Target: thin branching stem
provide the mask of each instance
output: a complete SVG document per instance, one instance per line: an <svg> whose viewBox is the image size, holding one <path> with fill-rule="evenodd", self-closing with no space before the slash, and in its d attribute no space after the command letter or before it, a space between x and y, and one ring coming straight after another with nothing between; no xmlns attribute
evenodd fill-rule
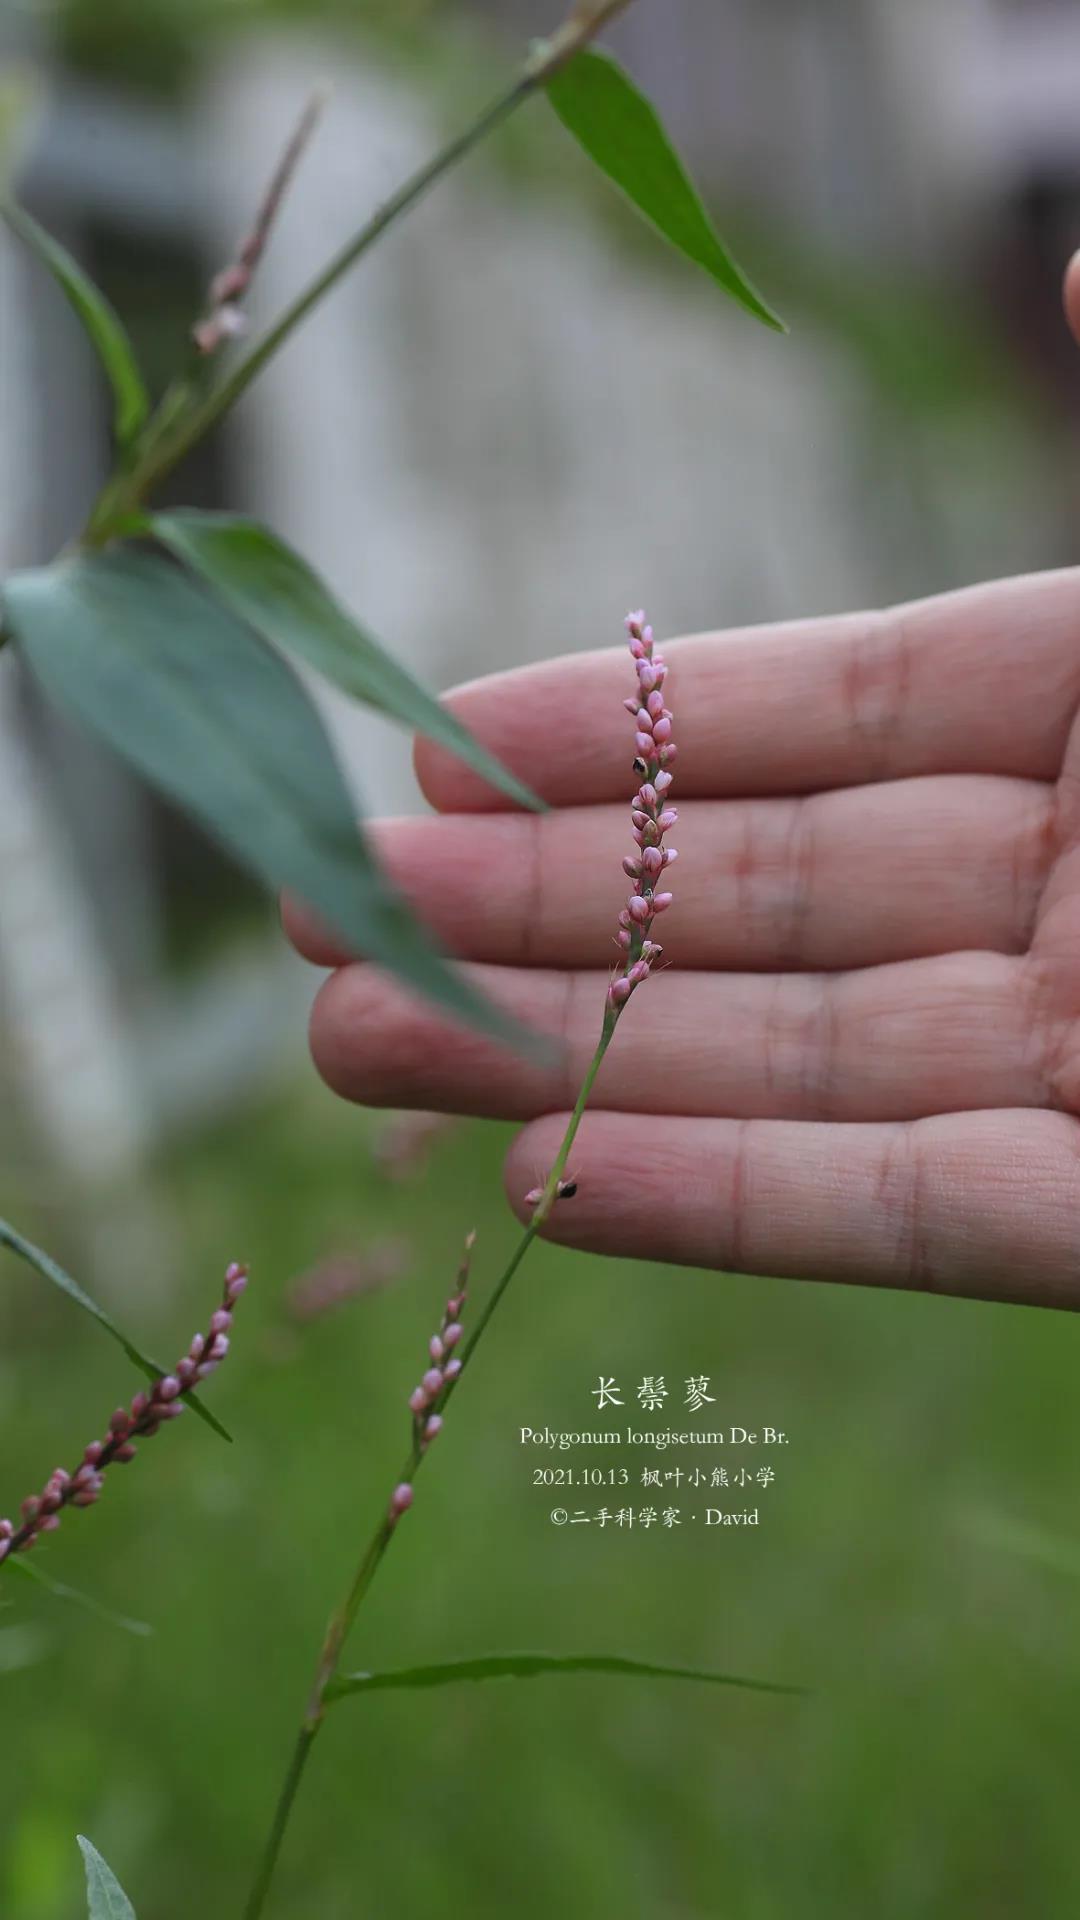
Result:
<svg viewBox="0 0 1080 1920"><path fill-rule="evenodd" d="M377 1572L397 1527L385 1511L362 1554L346 1597L329 1624L303 1718L284 1779L259 1869L244 1914L244 1920L260 1920L294 1805L310 1754L326 1713L328 1688L336 1676L344 1647L361 1604ZM540 1200L488 1300L461 1355L463 1371L445 1389L440 1405L445 1406L460 1380L507 1289L554 1204L592 1089L618 1020L619 1009L607 1007L598 1044L583 1081L578 1098ZM426 1457L417 1435L397 1479L411 1486Z"/></svg>

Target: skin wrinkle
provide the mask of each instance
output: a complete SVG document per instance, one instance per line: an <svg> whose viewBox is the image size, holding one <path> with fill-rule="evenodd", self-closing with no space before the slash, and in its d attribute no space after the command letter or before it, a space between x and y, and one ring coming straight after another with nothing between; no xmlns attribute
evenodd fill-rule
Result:
<svg viewBox="0 0 1080 1920"><path fill-rule="evenodd" d="M522 914L521 964L528 967L540 965L546 933L545 901L546 895L546 865L544 841L545 822L555 816L534 813L523 816L530 822L527 829L529 845L528 856L525 864L529 877L526 889L525 910Z"/></svg>
<svg viewBox="0 0 1080 1920"><path fill-rule="evenodd" d="M738 1273L744 1271L744 1234L747 1210L746 1204L749 1165L748 1150L752 1121L744 1118L737 1123L732 1159L729 1199L729 1218L726 1247L722 1247L719 1264L729 1271Z"/></svg>
<svg viewBox="0 0 1080 1920"><path fill-rule="evenodd" d="M795 971L805 965L817 866L817 849L815 796L795 796L784 845L785 880L790 895L785 932L777 943L777 962L780 967Z"/></svg>
<svg viewBox="0 0 1080 1920"><path fill-rule="evenodd" d="M849 732L863 742L866 755L861 780L867 783L885 779L892 764L896 734L902 730L909 699L912 670L912 654L909 623L902 608L884 612L876 610L867 616L866 624L850 636L840 675L840 692Z"/></svg>
<svg viewBox="0 0 1080 1920"><path fill-rule="evenodd" d="M1058 815L1058 789L1034 785L1030 794L1029 818L1024 829L1016 833L1010 847L1011 895L1011 918L1018 944L1017 951L1023 953L1030 948L1038 922L1040 907L1050 873L1061 849Z"/></svg>

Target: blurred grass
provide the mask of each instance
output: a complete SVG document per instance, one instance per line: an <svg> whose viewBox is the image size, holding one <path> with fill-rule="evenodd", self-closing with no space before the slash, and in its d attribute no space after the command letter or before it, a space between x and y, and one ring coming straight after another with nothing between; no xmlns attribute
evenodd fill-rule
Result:
<svg viewBox="0 0 1080 1920"><path fill-rule="evenodd" d="M351 1665L372 1667L511 1648L622 1652L809 1684L811 1699L785 1700L598 1678L378 1697L339 1704L316 1752L272 1910L282 1920L354 1920L361 1915L749 1916L751 1920L1071 1912L1080 1893L1073 1790L1080 1586L1070 1569L1011 1549L1010 1524L1077 1541L1079 1324L1066 1316L590 1261L541 1247L523 1270L449 1422L350 1651ZM161 1173L182 1239L183 1298L126 1310L150 1345L179 1348L204 1316L224 1258L245 1255L258 1276L214 1403L238 1438L230 1449L190 1421L154 1444L90 1515L70 1516L40 1564L157 1629L150 1641L114 1632L20 1581L4 1589L4 1629L33 1628L27 1666L0 1674L7 1709L0 1847L0 1910L7 1920L66 1920L80 1911L75 1830L90 1833L128 1886L142 1920L232 1920L260 1840L325 1616L403 1452L402 1405L467 1227L479 1226L478 1294L514 1234L500 1194L501 1129L470 1127L446 1137L421 1185L392 1187L371 1161L372 1118L338 1107L305 1076L264 1109L187 1148ZM596 1425L590 1390L602 1370L632 1389L645 1373L665 1373L674 1405L685 1375L711 1373L718 1421L787 1429L756 1534L552 1529L517 1427ZM5 1507L77 1450L131 1384L110 1344L6 1261L0 1427ZM406 1234L415 1252L408 1278L287 1336L282 1288L329 1245L362 1245L389 1232ZM629 1491L606 1504L663 1504L656 1492Z"/></svg>

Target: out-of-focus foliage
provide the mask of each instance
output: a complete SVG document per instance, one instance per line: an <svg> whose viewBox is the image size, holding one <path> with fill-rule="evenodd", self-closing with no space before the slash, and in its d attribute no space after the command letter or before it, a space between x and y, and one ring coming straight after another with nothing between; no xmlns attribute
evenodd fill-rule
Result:
<svg viewBox="0 0 1080 1920"><path fill-rule="evenodd" d="M446 8L446 0L64 0L57 17L62 50L73 66L94 74L108 74L145 89L169 94L181 87L213 36L231 33L262 21L370 31L406 53L416 50L420 30Z"/></svg>
<svg viewBox="0 0 1080 1920"><path fill-rule="evenodd" d="M805 1682L807 1700L579 1678L570 1683L374 1695L336 1708L316 1753L275 1898L274 1920L356 1920L358 1886L373 1913L587 1920L614 1912L663 1920L730 1912L780 1920L1071 1913L1080 1898L1072 1780L1080 1598L1076 1580L973 1533L988 1513L1074 1538L1080 1443L1074 1412L1080 1321L1004 1307L657 1269L539 1247L459 1393L349 1655L357 1668L462 1658L502 1645L611 1651ZM467 1227L479 1227L474 1286L478 1302L516 1232L499 1192L504 1130L467 1126L440 1143L427 1181L391 1187L371 1150L378 1126L304 1079L263 1109L185 1149L164 1175L176 1213L181 1296L145 1306L155 1349L193 1322L226 1253L252 1260L243 1333L214 1387L235 1446L186 1423L41 1549L43 1567L156 1629L136 1640L20 1583L3 1618L48 1636L43 1659L0 1677L6 1722L19 1730L0 1760L0 1911L13 1920L71 1920L81 1896L72 1833L89 1830L139 1908L160 1920L227 1920L240 1909L328 1609L351 1569L358 1534L379 1511L407 1438L406 1396ZM632 1391L644 1373L710 1374L718 1422L773 1421L791 1435L756 1532L701 1541L691 1529L552 1528L550 1508L571 1502L532 1482L533 1468L570 1458L520 1446L520 1427L589 1428L600 1369ZM29 1276L2 1299L3 1504L9 1504L98 1423L129 1383L121 1357ZM287 1285L322 1246L366 1248L375 1232L403 1235L412 1252L403 1278L301 1326L286 1313ZM671 1482L665 1492L633 1488L633 1506L690 1503ZM686 1464L637 1449L634 1470ZM53 1209L30 1225L64 1244Z"/></svg>

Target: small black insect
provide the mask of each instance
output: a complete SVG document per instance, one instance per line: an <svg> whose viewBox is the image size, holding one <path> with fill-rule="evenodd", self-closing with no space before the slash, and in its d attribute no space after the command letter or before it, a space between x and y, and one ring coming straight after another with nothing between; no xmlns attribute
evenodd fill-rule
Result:
<svg viewBox="0 0 1080 1920"><path fill-rule="evenodd" d="M578 1188L576 1179L568 1182L560 1183L557 1197L560 1199L572 1199L576 1195Z"/></svg>

